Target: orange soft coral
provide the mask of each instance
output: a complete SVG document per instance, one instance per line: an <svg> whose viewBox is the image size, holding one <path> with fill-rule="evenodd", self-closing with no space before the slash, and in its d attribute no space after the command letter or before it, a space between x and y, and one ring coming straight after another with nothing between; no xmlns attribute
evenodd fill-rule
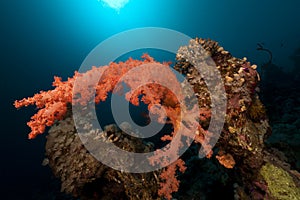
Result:
<svg viewBox="0 0 300 200"><path fill-rule="evenodd" d="M31 129L29 136L30 139L35 138L38 134L42 134L47 126L53 125L56 120L60 120L65 116L67 109L67 105L71 103L85 105L95 96L95 102L98 103L106 100L108 93L112 91L122 76L135 67L150 63L158 65L167 69L166 65L155 62L153 58L146 54L143 55L144 60L135 60L130 58L125 62L113 63L115 62L110 63L109 66L99 67L94 67L90 70L84 73L75 72L74 76L66 81L62 81L60 77L54 77L53 85L55 88L48 91L42 91L32 97L22 99L14 102L14 107L19 108L34 104L39 110L31 119L27 124ZM168 93L168 89L161 87L158 88L151 86L145 86L138 90L133 97L129 97L131 93L126 95L127 99L132 103L136 105L138 102L137 98L140 94L144 94L143 101L149 104L149 108L153 105L160 102L160 99L165 98L165 94ZM131 79L125 79L124 82L130 87L135 87L135 80ZM138 70L134 77L144 77L150 74L146 71L142 72ZM174 73L169 73L168 77L164 77L168 82L170 77L173 81L175 77ZM73 88L75 80L81 84L77 84L76 94L73 94ZM98 74L102 74L102 78L97 85L93 85L99 78ZM150 77L147 77L148 81L151 81ZM96 90L96 94L94 94L94 90Z"/></svg>
<svg viewBox="0 0 300 200"><path fill-rule="evenodd" d="M172 199L172 193L178 191L180 182L181 181L177 180L176 175L177 170L181 172L181 173L185 172L186 168L184 164L186 163L180 159L178 159L178 160L167 167L168 168L163 169L162 174L161 172L160 177L163 181L160 184L160 188L158 191L158 195L162 197L164 197L169 200Z"/></svg>
<svg viewBox="0 0 300 200"><path fill-rule="evenodd" d="M47 91L41 91L40 93L36 94L32 97L27 98L17 101L15 101L14 106L18 108L30 105L35 105L39 110L35 115L31 117L31 120L26 124L31 128L31 132L28 134L29 139L35 138L38 134L42 134L47 126L53 125L55 121L63 118L67 110L67 103L72 101L72 96L71 89L72 91L72 86L66 82L61 82L61 79L57 77L54 78L53 86L55 86L55 89Z"/></svg>

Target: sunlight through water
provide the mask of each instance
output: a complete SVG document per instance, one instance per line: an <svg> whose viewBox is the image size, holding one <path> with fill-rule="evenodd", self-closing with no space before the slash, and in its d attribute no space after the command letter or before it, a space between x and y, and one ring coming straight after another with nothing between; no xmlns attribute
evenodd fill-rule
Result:
<svg viewBox="0 0 300 200"><path fill-rule="evenodd" d="M97 0L100 1L106 5L114 9L119 12L121 8L125 6L129 1L130 0Z"/></svg>

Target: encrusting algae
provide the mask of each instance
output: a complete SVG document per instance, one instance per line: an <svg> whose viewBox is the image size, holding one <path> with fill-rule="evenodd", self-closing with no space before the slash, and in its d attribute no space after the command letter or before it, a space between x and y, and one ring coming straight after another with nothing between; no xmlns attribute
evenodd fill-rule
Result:
<svg viewBox="0 0 300 200"><path fill-rule="evenodd" d="M260 172L267 184L268 189L267 192L271 197L272 199L281 200L299 200L300 198L300 188L296 186L296 185L293 180L293 179L285 170L270 163L266 163L261 169Z"/></svg>

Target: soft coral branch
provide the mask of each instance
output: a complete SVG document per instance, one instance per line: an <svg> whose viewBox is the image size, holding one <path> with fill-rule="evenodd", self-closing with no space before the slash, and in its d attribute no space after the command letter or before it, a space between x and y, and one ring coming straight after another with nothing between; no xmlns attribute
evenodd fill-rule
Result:
<svg viewBox="0 0 300 200"><path fill-rule="evenodd" d="M31 119L27 124L31 129L29 136L30 139L35 138L38 134L42 134L47 126L52 126L56 120L61 120L65 115L67 111L67 104L77 104L86 105L91 99L95 98L96 103L106 100L108 93L112 91L122 76L131 69L141 65L150 63L162 65L154 60L153 58L146 54L143 55L144 60L135 60L130 58L125 62L116 63L112 62L108 66L98 67L94 67L90 70L84 73L75 72L74 76L66 81L62 81L60 77L54 77L54 81L53 83L54 89L47 91L42 91L32 97L22 99L14 102L14 106L17 108L25 107L31 105L35 105L39 110ZM151 93L151 89L149 88L145 98L150 104L155 104L154 99L163 98L159 92L159 94ZM130 86L133 82L132 78L124 81ZM81 84L76 84L76 93L74 94L74 87L75 81ZM145 76L146 71L144 74L136 74L135 76L141 77ZM133 98L128 100L132 103L136 103ZM103 77L99 80L99 74ZM164 78L168 81L168 76ZM98 81L98 84L93 84Z"/></svg>
<svg viewBox="0 0 300 200"><path fill-rule="evenodd" d="M36 94L32 97L22 99L14 102L14 107L18 108L30 105L35 105L39 110L35 115L31 117L31 120L26 124L31 128L31 132L28 134L29 139L35 138L38 134L42 134L47 126L53 125L56 120L61 120L64 116L67 110L67 103L70 103L72 99L72 93L70 93L72 89L72 85L67 82L62 82L60 77L55 77L54 79L53 86L55 86L55 89L47 91L41 91L40 93Z"/></svg>
<svg viewBox="0 0 300 200"><path fill-rule="evenodd" d="M182 173L185 172L186 168L184 161L180 159L178 159L178 160L167 167L168 168L163 169L162 173L160 175L160 179L161 177L162 181L160 184L160 188L158 191L158 195L162 197L164 197L169 200L172 198L172 193L178 191L180 182L176 177L177 170L178 171Z"/></svg>

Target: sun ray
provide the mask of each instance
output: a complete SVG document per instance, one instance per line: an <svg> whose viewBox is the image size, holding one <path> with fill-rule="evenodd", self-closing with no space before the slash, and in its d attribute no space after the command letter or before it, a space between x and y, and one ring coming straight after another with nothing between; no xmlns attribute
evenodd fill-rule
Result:
<svg viewBox="0 0 300 200"><path fill-rule="evenodd" d="M119 12L121 8L122 8L130 1L128 0L97 0L100 1L106 5L118 11Z"/></svg>

